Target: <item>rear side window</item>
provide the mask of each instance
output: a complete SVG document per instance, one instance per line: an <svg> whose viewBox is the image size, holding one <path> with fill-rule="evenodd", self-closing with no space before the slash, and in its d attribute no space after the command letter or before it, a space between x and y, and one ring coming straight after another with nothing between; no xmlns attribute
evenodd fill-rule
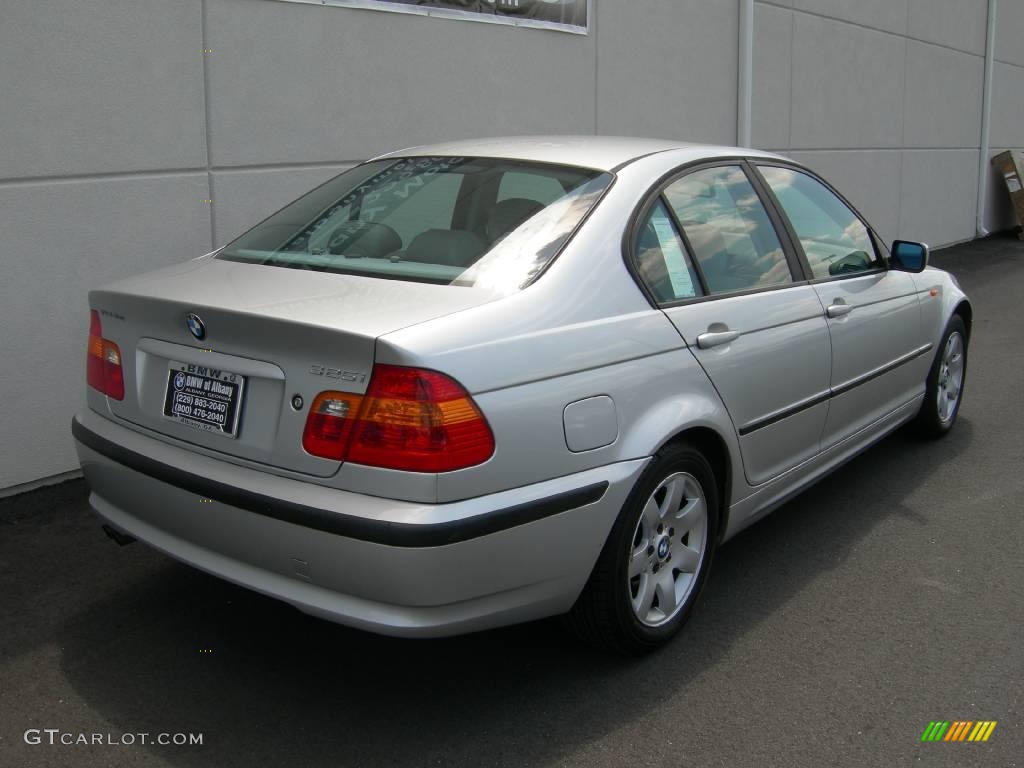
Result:
<svg viewBox="0 0 1024 768"><path fill-rule="evenodd" d="M688 244L709 292L718 294L783 285L792 282L791 272L782 246L772 223L761 201L742 168L737 165L700 170L685 176L667 187L663 194L683 229Z"/></svg>
<svg viewBox="0 0 1024 768"><path fill-rule="evenodd" d="M787 168L766 166L759 169L778 200L797 235L815 278L828 278L868 271L881 266L866 226L833 192L813 177Z"/></svg>
<svg viewBox="0 0 1024 768"><path fill-rule="evenodd" d="M647 215L638 231L634 252L637 273L659 303L667 303L704 295L698 277L693 267L691 259L664 203L659 199Z"/></svg>
<svg viewBox="0 0 1024 768"><path fill-rule="evenodd" d="M304 196L229 244L216 258L231 261L451 285L485 287L500 292L517 290L527 284L555 257L612 181L612 175L598 170L501 159L450 157L414 157L369 162L350 170Z"/></svg>

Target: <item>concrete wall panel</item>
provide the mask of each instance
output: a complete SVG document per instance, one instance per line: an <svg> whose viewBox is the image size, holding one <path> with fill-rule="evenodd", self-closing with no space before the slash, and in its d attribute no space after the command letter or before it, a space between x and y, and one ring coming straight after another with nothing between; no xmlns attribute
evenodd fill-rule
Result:
<svg viewBox="0 0 1024 768"><path fill-rule="evenodd" d="M899 214L901 198L901 171L900 154L898 150L856 151L837 152L831 151L797 152L792 154L793 159L805 164L829 182L860 211L887 243L896 238L899 232Z"/></svg>
<svg viewBox="0 0 1024 768"><path fill-rule="evenodd" d="M738 33L738 3L733 0L646 0L641 7L627 2L599 2L598 6L598 133L649 136L729 144L736 141Z"/></svg>
<svg viewBox="0 0 1024 768"><path fill-rule="evenodd" d="M908 0L857 0L853 3L848 0L795 0L793 5L796 9L812 12L833 18L905 35L907 28Z"/></svg>
<svg viewBox="0 0 1024 768"><path fill-rule="evenodd" d="M987 28L987 18L988 0L909 0L909 19L908 34L912 37L984 56Z"/></svg>
<svg viewBox="0 0 1024 768"><path fill-rule="evenodd" d="M933 245L947 244L972 238L975 232L978 166L978 150L920 150L903 152L903 189L901 209L900 237L928 242Z"/></svg>
<svg viewBox="0 0 1024 768"><path fill-rule="evenodd" d="M907 54L904 145L908 147L936 147L953 148L979 146L985 62L982 58L915 41L908 41Z"/></svg>
<svg viewBox="0 0 1024 768"><path fill-rule="evenodd" d="M1024 67L1024 3L1019 0L1002 0L998 2L997 15L996 58L1001 61L1012 63Z"/></svg>
<svg viewBox="0 0 1024 768"><path fill-rule="evenodd" d="M795 19L792 120L792 147L799 149L824 148L869 148L898 147L902 144L904 72L906 44L903 38L813 16L798 13Z"/></svg>
<svg viewBox="0 0 1024 768"><path fill-rule="evenodd" d="M5 365L0 368L0 389L5 395L0 415L0 489L73 469L77 464L69 429L71 416L84 401L84 371L88 321L87 290L114 279L196 256L209 250L209 204L202 202L207 193L206 173L176 176L144 177L116 180L10 184L0 186L0 231L4 232L3 259L6 266L0 286L0 306L3 312Z"/></svg>
<svg viewBox="0 0 1024 768"><path fill-rule="evenodd" d="M200 0L111 0L85 3L74 0L20 0L4 3L0 19L0 77L3 87L0 117L0 179L143 170L195 168L205 165L201 23Z"/></svg>
<svg viewBox="0 0 1024 768"><path fill-rule="evenodd" d="M218 166L282 163L340 163L415 144L474 136L555 132L594 132L594 37L347 8L256 0L209 0L207 37L210 45L211 161Z"/></svg>
<svg viewBox="0 0 1024 768"><path fill-rule="evenodd" d="M997 62L994 68L991 131L991 145L1018 148L1024 147L1024 68L1013 65Z"/></svg>
<svg viewBox="0 0 1024 768"><path fill-rule="evenodd" d="M785 147L789 145L790 132L792 47L794 18L792 11L757 2L755 6L753 107L752 128L752 142L755 147Z"/></svg>

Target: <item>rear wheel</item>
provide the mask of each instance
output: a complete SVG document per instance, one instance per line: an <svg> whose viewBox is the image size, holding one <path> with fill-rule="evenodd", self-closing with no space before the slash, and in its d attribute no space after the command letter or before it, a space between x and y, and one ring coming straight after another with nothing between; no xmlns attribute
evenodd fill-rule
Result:
<svg viewBox="0 0 1024 768"><path fill-rule="evenodd" d="M954 315L947 326L926 383L926 395L917 419L918 429L927 437L938 437L947 433L955 423L962 399L966 376L967 346L967 336L964 323L960 315Z"/></svg>
<svg viewBox="0 0 1024 768"><path fill-rule="evenodd" d="M641 653L652 650L673 637L687 620L708 573L716 545L718 524L718 494L712 467L698 451L687 444L677 444L661 450L638 481L622 509L582 595L568 618L582 639L602 647L628 653Z"/></svg>

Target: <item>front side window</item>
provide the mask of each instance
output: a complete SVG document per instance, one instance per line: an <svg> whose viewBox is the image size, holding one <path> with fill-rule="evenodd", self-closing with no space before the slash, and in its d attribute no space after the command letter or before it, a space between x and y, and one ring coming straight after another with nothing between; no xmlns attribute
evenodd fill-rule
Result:
<svg viewBox="0 0 1024 768"><path fill-rule="evenodd" d="M770 287L792 283L792 277L785 253L765 208L742 168L738 166L725 166L700 170L683 177L665 188L664 195L683 230L709 292L717 294Z"/></svg>
<svg viewBox="0 0 1024 768"><path fill-rule="evenodd" d="M611 182L611 174L595 170L500 159L449 157L413 157L369 162L344 173L286 207L227 246L216 258L258 264L452 285L485 287L498 291L513 291L527 284L554 258Z"/></svg>
<svg viewBox="0 0 1024 768"><path fill-rule="evenodd" d="M784 167L765 166L759 168L793 227L816 279L855 274L879 268L882 264L878 259L867 227L831 190L809 175Z"/></svg>

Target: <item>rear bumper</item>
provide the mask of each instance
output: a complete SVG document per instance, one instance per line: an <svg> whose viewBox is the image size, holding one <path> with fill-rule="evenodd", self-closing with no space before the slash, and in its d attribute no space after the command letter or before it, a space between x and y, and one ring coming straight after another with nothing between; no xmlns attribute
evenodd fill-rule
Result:
<svg viewBox="0 0 1024 768"><path fill-rule="evenodd" d="M383 499L276 476L199 455L154 439L87 410L75 418L72 427L82 468L91 490L90 505L111 525L180 560L228 580L291 603L299 609L338 622L386 634L412 636L439 636L479 630L568 611L585 583L607 535L645 460L619 463L517 489L447 504L429 504Z"/></svg>

